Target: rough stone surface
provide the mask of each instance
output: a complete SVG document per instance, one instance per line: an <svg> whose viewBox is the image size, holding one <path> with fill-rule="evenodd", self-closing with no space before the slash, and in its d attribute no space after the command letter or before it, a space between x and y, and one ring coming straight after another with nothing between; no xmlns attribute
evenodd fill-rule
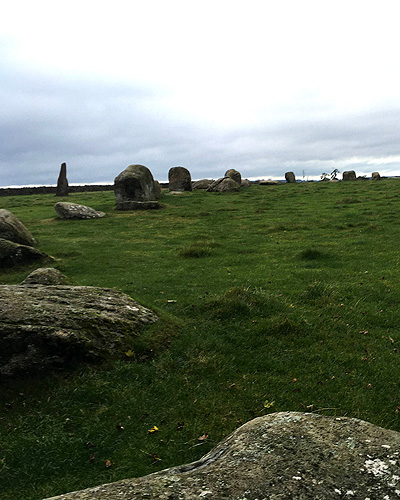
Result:
<svg viewBox="0 0 400 500"><path fill-rule="evenodd" d="M320 500L350 498L357 500L394 499L400 496L400 433L378 427L358 419L327 417L312 413L282 412L257 418L243 425L197 462L169 469L140 478L125 480L55 497L51 500L134 500L138 499L181 500L192 500L202 498L209 500Z"/></svg>
<svg viewBox="0 0 400 500"><path fill-rule="evenodd" d="M149 202L156 202L156 193L153 176L148 168L142 165L130 165L114 179L114 189L116 200L116 206L117 210L130 210L137 209L136 202L146 203ZM139 208L148 209L157 207L150 204L149 206L143 205ZM134 202L132 208L128 208L130 202Z"/></svg>
<svg viewBox="0 0 400 500"><path fill-rule="evenodd" d="M50 285L0 285L0 375L7 376L22 374L43 368L62 365L74 359L94 359L120 354L132 344L133 337L139 334L143 326L156 321L157 317L153 312L139 304L128 296L115 290L95 287Z"/></svg>
<svg viewBox="0 0 400 500"><path fill-rule="evenodd" d="M83 205L73 203L65 202L58 202L54 207L60 219L94 219L104 217L106 213L99 211L97 211L90 207Z"/></svg>
<svg viewBox="0 0 400 500"><path fill-rule="evenodd" d="M371 179L374 180L380 180L381 178L381 177L379 173L380 172L372 172L372 174Z"/></svg>
<svg viewBox="0 0 400 500"><path fill-rule="evenodd" d="M158 200L162 195L161 185L160 185L159 181L155 180L154 181L154 194L156 199Z"/></svg>
<svg viewBox="0 0 400 500"><path fill-rule="evenodd" d="M287 183L295 183L296 181L295 176L293 172L286 172L285 175L285 179Z"/></svg>
<svg viewBox="0 0 400 500"><path fill-rule="evenodd" d="M252 185L251 181L248 179L242 179L241 182L241 187L251 187Z"/></svg>
<svg viewBox="0 0 400 500"><path fill-rule="evenodd" d="M61 166L59 175L57 183L56 194L56 196L67 196L68 194L68 183L66 173L66 163L62 163Z"/></svg>
<svg viewBox="0 0 400 500"><path fill-rule="evenodd" d="M198 189L208 189L208 187L215 181L212 179L200 179L202 180L194 181L192 184L192 186L193 190Z"/></svg>
<svg viewBox="0 0 400 500"><path fill-rule="evenodd" d="M192 187L191 174L186 168L178 166L179 167L174 167L170 168L168 175L169 185L169 191L192 191Z"/></svg>
<svg viewBox="0 0 400 500"><path fill-rule="evenodd" d="M23 245L1 238L0 239L0 267L10 267L19 264L28 263L32 261L44 259L51 259L48 255L31 246Z"/></svg>
<svg viewBox="0 0 400 500"><path fill-rule="evenodd" d="M212 192L234 192L239 190L240 189L240 185L232 179L229 177L223 177L213 182L207 189L207 191Z"/></svg>
<svg viewBox="0 0 400 500"><path fill-rule="evenodd" d="M228 169L225 173L224 177L228 177L232 179L239 184L240 187L241 183L241 173L234 169Z"/></svg>
<svg viewBox="0 0 400 500"><path fill-rule="evenodd" d="M355 181L356 179L356 175L354 170L350 170L352 171L344 171L342 175L343 182L344 181Z"/></svg>
<svg viewBox="0 0 400 500"><path fill-rule="evenodd" d="M66 276L58 270L54 268L38 268L27 276L21 283L23 285L33 284L50 285L60 285L67 284L68 280Z"/></svg>
<svg viewBox="0 0 400 500"><path fill-rule="evenodd" d="M0 238L24 245L33 246L36 242L32 235L29 231L16 216L7 210L3 209L0 209Z"/></svg>

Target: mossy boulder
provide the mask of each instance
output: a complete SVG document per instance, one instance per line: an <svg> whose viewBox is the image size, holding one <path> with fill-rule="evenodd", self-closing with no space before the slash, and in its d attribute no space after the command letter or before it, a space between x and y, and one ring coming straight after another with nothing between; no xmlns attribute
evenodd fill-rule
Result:
<svg viewBox="0 0 400 500"><path fill-rule="evenodd" d="M156 500L179 499L192 500L202 498L210 500L232 499L239 500L273 499L278 500L292 499L315 500L347 498L362 499L398 499L400 488L400 432L387 430L357 419L328 417L310 413L282 412L259 417L243 425L197 462L172 468L140 478L125 480L58 496L48 500L127 500L152 499Z"/></svg>
<svg viewBox="0 0 400 500"><path fill-rule="evenodd" d="M114 189L116 201L116 206L117 210L126 210L145 209L160 208L156 198L159 194L158 190L155 186L153 175L148 168L142 165L130 165L115 178L114 183Z"/></svg>
<svg viewBox="0 0 400 500"><path fill-rule="evenodd" d="M4 209L0 209L0 238L14 242L20 244L30 246L34 246L36 242L31 233L17 217L9 211Z"/></svg>
<svg viewBox="0 0 400 500"><path fill-rule="evenodd" d="M224 177L228 177L235 181L240 187L241 183L241 179L242 180L240 172L234 169L228 169L225 173Z"/></svg>
<svg viewBox="0 0 400 500"><path fill-rule="evenodd" d="M72 361L82 359L92 360L122 355L125 349L130 349L135 336L139 335L144 326L154 322L158 319L154 313L121 292L105 288L59 285L0 285L0 375L7 376L21 374L49 367L65 365Z"/></svg>
<svg viewBox="0 0 400 500"><path fill-rule="evenodd" d="M37 260L42 260L51 259L48 255L31 246L19 244L12 241L6 239L0 238L0 267L10 267L19 264L28 263Z"/></svg>

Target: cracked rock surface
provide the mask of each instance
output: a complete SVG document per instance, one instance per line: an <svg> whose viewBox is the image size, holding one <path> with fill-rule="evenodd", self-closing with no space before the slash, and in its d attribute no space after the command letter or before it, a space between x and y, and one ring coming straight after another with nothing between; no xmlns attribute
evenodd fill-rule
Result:
<svg viewBox="0 0 400 500"><path fill-rule="evenodd" d="M347 498L357 500L377 499L388 500L400 498L400 433L384 429L358 419L327 417L313 413L281 412L257 418L243 425L219 444L212 451L197 462L169 469L140 478L124 480L54 497L50 500L135 500L139 499L180 500L204 499L213 500L272 500L301 499L320 500Z"/></svg>

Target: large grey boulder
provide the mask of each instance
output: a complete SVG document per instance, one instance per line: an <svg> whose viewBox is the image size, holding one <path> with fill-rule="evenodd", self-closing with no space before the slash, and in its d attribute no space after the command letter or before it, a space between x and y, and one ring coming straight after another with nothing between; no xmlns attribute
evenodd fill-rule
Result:
<svg viewBox="0 0 400 500"><path fill-rule="evenodd" d="M0 209L0 238L2 238L19 244L31 246L35 245L35 240L30 232L15 215L8 211L4 209Z"/></svg>
<svg viewBox="0 0 400 500"><path fill-rule="evenodd" d="M57 183L56 192L56 196L67 196L68 194L68 187L69 189L66 173L66 163L62 163L60 169L60 171Z"/></svg>
<svg viewBox="0 0 400 500"><path fill-rule="evenodd" d="M33 261L39 260L52 259L46 253L42 252L35 248L31 246L26 245L22 245L2 238L0 238L0 267L11 267L18 264L22 264L29 263Z"/></svg>
<svg viewBox="0 0 400 500"><path fill-rule="evenodd" d="M35 270L26 277L21 283L23 285L33 284L50 285L59 285L68 284L68 278L62 273L57 269L49 267L51 268L39 268Z"/></svg>
<svg viewBox="0 0 400 500"><path fill-rule="evenodd" d="M344 171L342 175L342 180L345 181L355 181L357 178L354 170L349 170L351 171Z"/></svg>
<svg viewBox="0 0 400 500"><path fill-rule="evenodd" d="M116 206L117 210L128 210L143 209L160 208L157 199L157 188L155 189L153 176L149 169L142 165L130 165L114 179L114 189L116 200Z"/></svg>
<svg viewBox="0 0 400 500"><path fill-rule="evenodd" d="M285 179L287 183L296 183L295 174L292 172L286 172L285 175Z"/></svg>
<svg viewBox="0 0 400 500"><path fill-rule="evenodd" d="M240 185L231 178L229 177L223 177L213 182L207 189L208 192L232 192L239 191L240 187Z"/></svg>
<svg viewBox="0 0 400 500"><path fill-rule="evenodd" d="M170 168L168 175L169 183L169 191L192 191L192 184L190 172L184 167L179 166Z"/></svg>
<svg viewBox="0 0 400 500"><path fill-rule="evenodd" d="M400 496L400 433L384 429L358 419L327 417L312 413L282 412L257 418L243 425L197 462L169 469L140 478L124 480L54 497L50 500L137 500L145 499L162 500L173 499L191 500L204 498L208 500L287 500L321 500L351 498L357 500L394 499Z"/></svg>
<svg viewBox="0 0 400 500"><path fill-rule="evenodd" d="M371 179L374 180L381 180L381 176L380 176L379 172L372 172L372 174Z"/></svg>
<svg viewBox="0 0 400 500"><path fill-rule="evenodd" d="M94 359L119 355L131 346L134 337L140 333L143 326L155 322L158 316L121 292L105 288L58 285L0 285L0 376L12 376L49 367L64 365L75 359Z"/></svg>
<svg viewBox="0 0 400 500"><path fill-rule="evenodd" d="M228 169L225 173L224 177L228 177L234 180L237 184L241 185L241 173L234 169Z"/></svg>
<svg viewBox="0 0 400 500"><path fill-rule="evenodd" d="M83 205L74 203L64 202L58 202L54 207L60 219L93 219L100 218L105 216L104 212L94 210L93 208Z"/></svg>
<svg viewBox="0 0 400 500"><path fill-rule="evenodd" d="M192 186L193 190L200 189L208 189L208 187L215 181L212 179L199 179L201 180L194 181L192 184Z"/></svg>

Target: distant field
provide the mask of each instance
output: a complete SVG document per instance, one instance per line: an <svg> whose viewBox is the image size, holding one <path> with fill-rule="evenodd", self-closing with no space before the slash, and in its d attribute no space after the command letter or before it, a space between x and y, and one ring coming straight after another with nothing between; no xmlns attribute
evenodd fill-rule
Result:
<svg viewBox="0 0 400 500"><path fill-rule="evenodd" d="M35 500L124 478L145 475L167 467L196 460L239 425L255 417L275 411L294 410L360 418L400 432L400 180L284 184L280 186L253 186L236 193L218 194L201 191L162 198L164 210L116 212L113 192L74 193L67 199L108 213L106 218L87 221L56 220L54 195L9 196L0 198L0 207L14 212L34 234L40 249L56 258L54 265L69 277L73 284L118 288L159 313L160 321L145 331L132 355L103 365L83 366L71 373L48 373L34 379L0 386L0 498L6 500ZM19 283L38 265L0 271L0 284ZM157 425L157 432L147 432Z"/></svg>

